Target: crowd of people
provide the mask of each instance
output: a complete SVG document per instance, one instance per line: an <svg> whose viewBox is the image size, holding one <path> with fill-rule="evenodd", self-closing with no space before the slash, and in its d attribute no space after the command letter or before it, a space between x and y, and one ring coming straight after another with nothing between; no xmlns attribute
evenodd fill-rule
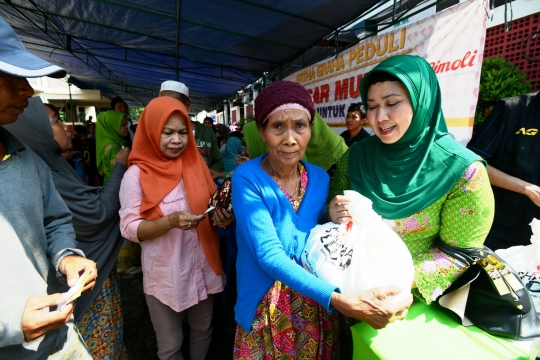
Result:
<svg viewBox="0 0 540 360"><path fill-rule="evenodd" d="M211 342L214 301L230 284L231 267L235 266L237 301L234 309L237 325L233 351L222 358L247 359L351 359L350 324L361 320L377 330L405 318L413 299L431 304L466 270L465 264L435 247L436 240L461 248L480 248L485 242L495 249L529 243L528 221L540 215L539 142L515 132L515 128L537 128L540 106L539 96L528 95L500 102L466 148L453 139L446 127L439 84L432 67L422 57L406 55L389 57L364 75L360 85L361 103L352 103L347 112L345 133L337 135L316 112L312 98L304 87L291 81L274 81L255 98L255 120L232 132L209 117L201 123L189 119L191 103L188 86L178 81L164 81L158 96L144 108L136 128L130 123L128 105L118 96L111 101L111 110L98 114L94 136L85 125L73 128L78 138L74 145L59 117L58 109L35 96L26 78L39 76L64 77L66 71L27 52L12 28L0 17L0 180L0 230L2 234L0 314L0 359L127 359L118 273L130 273L137 266L143 273L145 299L156 335L159 359L182 359L183 323L189 324L190 359L204 360ZM400 236L412 255L415 270L414 281L405 289L395 286L372 288L355 295L342 295L340 289L303 268L300 258L311 229L324 222L347 224L352 220L344 190L354 190L370 199L376 212ZM212 195L226 178L232 182L232 213L222 207L206 213ZM70 303L66 291L87 273L81 297ZM82 174L72 156L75 144L85 164ZM384 301L404 290L408 294L398 302ZM220 255L220 238L226 238L226 260ZM368 122L373 136L363 128Z"/></svg>

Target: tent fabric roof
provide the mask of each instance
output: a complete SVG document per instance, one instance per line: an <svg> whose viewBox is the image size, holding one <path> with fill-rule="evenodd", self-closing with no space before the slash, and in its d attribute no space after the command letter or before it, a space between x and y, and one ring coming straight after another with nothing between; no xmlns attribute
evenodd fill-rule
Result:
<svg viewBox="0 0 540 360"><path fill-rule="evenodd" d="M322 39L356 18L375 4L376 0L201 0L96 0L92 1L60 0L13 0L8 2L0 2L0 14L15 30L29 51L66 69L71 76L71 82L84 89L100 89L108 98L119 94L130 104L144 106L157 95L162 81L177 79L187 85L196 111L212 108L222 100L258 79L266 72L272 72L291 62Z"/></svg>

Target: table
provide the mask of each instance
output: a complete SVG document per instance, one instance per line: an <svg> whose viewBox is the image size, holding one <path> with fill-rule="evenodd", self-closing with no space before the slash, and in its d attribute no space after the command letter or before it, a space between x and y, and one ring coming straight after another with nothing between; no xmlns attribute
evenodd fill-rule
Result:
<svg viewBox="0 0 540 360"><path fill-rule="evenodd" d="M415 302L411 306L405 320L392 323L382 330L376 330L364 323L360 323L351 327L354 348L353 359L370 360L388 359L437 360L499 360L529 360L529 349L533 340L524 342L492 336L473 326L465 327L460 324L437 304L427 305L421 302Z"/></svg>

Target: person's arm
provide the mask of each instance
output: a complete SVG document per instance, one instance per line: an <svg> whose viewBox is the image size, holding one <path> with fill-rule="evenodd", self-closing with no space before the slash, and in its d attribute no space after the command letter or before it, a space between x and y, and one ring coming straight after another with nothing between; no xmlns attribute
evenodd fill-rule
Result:
<svg viewBox="0 0 540 360"><path fill-rule="evenodd" d="M357 319L366 323L375 329L381 329L390 323L396 320L403 320L406 316L408 310L413 300L412 294L409 293L407 297L398 302L390 301L385 301L387 297L398 295L402 290L398 287L392 286L384 287L367 290L356 296L345 296L338 293L334 292L332 296L331 305L343 315Z"/></svg>
<svg viewBox="0 0 540 360"><path fill-rule="evenodd" d="M351 188L348 173L348 169L350 150L347 150L340 159L336 162L336 170L330 184L327 200L327 213L324 219L328 222L331 221L337 223L348 223L351 219L347 211L348 207L344 204L349 201L343 196L345 190L350 190Z"/></svg>
<svg viewBox="0 0 540 360"><path fill-rule="evenodd" d="M489 180L492 185L512 191L527 196L535 205L540 207L540 187L513 176L509 175L498 169L492 166L488 166L487 171L489 176Z"/></svg>
<svg viewBox="0 0 540 360"><path fill-rule="evenodd" d="M85 291L92 287L97 276L97 270L94 262L84 258L84 254L76 248L75 234L71 221L71 213L56 190L48 167L36 156L36 161L38 165L39 181L43 202L43 224L46 236L46 252L49 259L56 271L56 277L71 285L75 285L80 273L88 269L91 273L85 285ZM17 344L32 340L58 328L67 322L73 312L74 304L66 306L62 311L44 312L43 309L60 303L66 300L64 294L52 294L52 295L13 299L6 300L0 303L0 311L3 315L0 321L0 347Z"/></svg>
<svg viewBox="0 0 540 360"><path fill-rule="evenodd" d="M481 162L473 162L449 192L441 208L439 237L444 242L455 247L470 248L480 248L483 244L492 224L494 213L494 198L485 167ZM461 276L466 269L463 263L434 247L420 254L412 254L415 270L415 283L419 292L428 304L438 298L451 283ZM431 220L426 213L426 222L437 221L437 219Z"/></svg>
<svg viewBox="0 0 540 360"><path fill-rule="evenodd" d="M104 184L106 184L111 176L115 166L115 158L118 153L122 150L122 147L115 143L111 143L105 147L103 155L102 164L102 170L104 178Z"/></svg>
<svg viewBox="0 0 540 360"><path fill-rule="evenodd" d="M284 249L276 231L273 220L258 186L249 175L237 170L232 178L232 199L237 225L237 235L245 238L249 250L265 272L271 277L282 282L291 288L316 301L328 310L330 309L330 299L336 287L316 277L294 261L289 258Z"/></svg>
<svg viewBox="0 0 540 360"><path fill-rule="evenodd" d="M142 218L140 214L140 208L142 201L142 190L139 180L134 176L133 172L127 172L122 181L120 189L120 199L121 207L119 213L121 219L120 226L122 236L134 242L139 242L147 240L153 240L174 228L184 229L182 230L194 229L204 219L204 215L194 215L186 211L173 213L158 219L149 221Z"/></svg>
<svg viewBox="0 0 540 360"><path fill-rule="evenodd" d="M68 203L78 203L82 205L71 210L75 219L89 219L87 214L91 213L93 224L107 224L118 216L118 211L120 207L119 196L120 185L126 169L127 160L130 151L129 148L124 148L118 152L115 158L115 165L113 170L106 185L102 187L86 187L84 191L80 192L75 192L69 189L60 188L59 191L63 199Z"/></svg>
<svg viewBox="0 0 540 360"><path fill-rule="evenodd" d="M39 158L38 163L42 163L39 171L40 177L40 184L43 201L43 212L44 216L43 223L45 230L47 242L47 248L46 250L49 260L56 270L56 278L62 283L67 284L65 274L59 270L60 261L69 255L77 255L84 258L84 254L81 250L75 249L77 245L75 231L71 222L72 216L70 211L61 197L54 187L54 183L49 168Z"/></svg>
<svg viewBox="0 0 540 360"><path fill-rule="evenodd" d="M187 211L177 211L156 220L144 220L140 222L137 231L137 237L140 241L153 240L175 228L185 230L195 229L200 222L204 220L205 215L194 215Z"/></svg>

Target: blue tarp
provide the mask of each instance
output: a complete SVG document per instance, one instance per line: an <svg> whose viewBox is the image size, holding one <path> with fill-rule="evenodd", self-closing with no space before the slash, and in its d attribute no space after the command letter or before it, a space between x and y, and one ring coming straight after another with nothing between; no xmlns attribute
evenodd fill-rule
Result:
<svg viewBox="0 0 540 360"><path fill-rule="evenodd" d="M120 95L130 104L143 106L157 95L161 81L178 79L189 87L195 110L208 110L232 94L261 77L264 72L276 71L300 56L308 49L343 25L355 19L378 1L374 0L169 0L102 0L88 1L66 0L19 0L0 3L0 15L12 25L29 51L66 69L74 84L84 89L99 89L109 97ZM289 68L285 71L299 70Z"/></svg>

